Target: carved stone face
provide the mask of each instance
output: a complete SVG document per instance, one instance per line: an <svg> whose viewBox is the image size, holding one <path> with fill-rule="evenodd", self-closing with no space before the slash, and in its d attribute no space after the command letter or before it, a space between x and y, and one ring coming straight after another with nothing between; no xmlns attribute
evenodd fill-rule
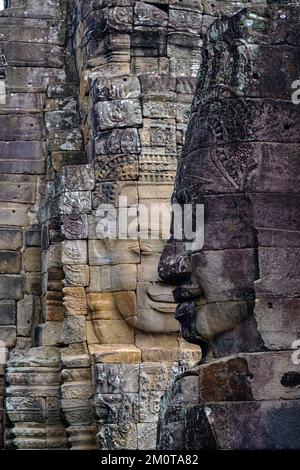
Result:
<svg viewBox="0 0 300 470"><path fill-rule="evenodd" d="M189 341L201 345L204 353L211 347L215 355L220 356L243 351L257 351L269 342L264 333L272 323L270 315L273 308L273 323L275 311L280 316L276 299L284 297L286 308L290 308L288 297L296 295L295 279L299 279L299 272L292 259L299 259L299 215L299 160L296 156L299 149L297 134L299 130L299 109L291 101L290 87L298 75L295 57L290 63L275 51L271 58L269 47L265 47L266 39L259 36L259 26L254 25L250 36L247 30L242 31L240 40L235 43L225 25L219 29L217 23L204 49L201 71L184 148L178 166L173 201L182 204L204 204L205 218L205 243L200 251L187 251L185 241L176 241L172 236L161 257L159 270L162 280L178 284L173 296L178 303L176 318L180 321L184 338ZM242 24L250 18L251 12L241 12L235 19ZM258 11L256 20L258 25L265 21Z"/></svg>
<svg viewBox="0 0 300 470"><path fill-rule="evenodd" d="M179 325L174 316L176 306L172 293L174 287L160 280L158 274L158 263L169 232L169 223L162 224L162 215L157 219L153 219L151 210L157 212L160 206L164 212L164 216L170 220L170 197L172 190L172 185L166 183L140 181L136 182L120 182L111 187L109 194L103 189L98 191L99 197L95 202L98 206L104 199L111 202L115 208L127 211L132 239L102 239L101 225L94 226L99 239L89 240L89 262L91 266L91 280L90 290L101 294L90 294L89 299L90 308L94 312L93 319L101 319L110 311L109 317L118 320L125 320L128 326L123 324L120 333L120 343L133 342L133 335L136 330L149 334L171 334L179 332ZM94 331L92 341L108 341L97 330L97 320L94 325ZM141 234L141 239L137 238L137 228ZM163 233L164 226L167 234ZM103 326L99 323L99 329Z"/></svg>

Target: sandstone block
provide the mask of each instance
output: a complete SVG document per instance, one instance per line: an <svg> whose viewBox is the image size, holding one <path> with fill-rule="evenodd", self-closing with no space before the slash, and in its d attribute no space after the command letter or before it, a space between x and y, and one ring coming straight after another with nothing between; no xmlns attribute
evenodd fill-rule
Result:
<svg viewBox="0 0 300 470"><path fill-rule="evenodd" d="M90 367L90 358L88 352L87 347L85 343L74 343L65 348L61 349L61 358L63 367L68 368L73 368Z"/></svg>
<svg viewBox="0 0 300 470"><path fill-rule="evenodd" d="M86 295L84 287L65 287L63 290L64 297L63 298L63 304L67 315L87 315L88 313Z"/></svg>
<svg viewBox="0 0 300 470"><path fill-rule="evenodd" d="M67 316L63 323L62 331L60 341L62 344L81 343L85 341L87 337L86 334L86 324L84 316Z"/></svg>
<svg viewBox="0 0 300 470"><path fill-rule="evenodd" d="M23 296L23 277L18 275L0 275L0 299L9 299L13 300L15 299L17 300L22 298Z"/></svg>
<svg viewBox="0 0 300 470"><path fill-rule="evenodd" d="M4 252L5 251L0 251L0 273L3 274L18 274L21 270L21 266L22 262L21 255L19 252L12 252L8 251Z"/></svg>
<svg viewBox="0 0 300 470"><path fill-rule="evenodd" d="M142 123L141 105L139 99L127 100L105 101L97 103L94 107L94 110L97 130L106 130L114 128L133 127L139 127Z"/></svg>
<svg viewBox="0 0 300 470"><path fill-rule="evenodd" d="M138 421L138 393L127 393L125 394L100 394L96 395L95 400L95 410L97 421L100 423L112 424L133 423Z"/></svg>
<svg viewBox="0 0 300 470"><path fill-rule="evenodd" d="M147 392L143 391L139 393L140 411L140 422L147 423L156 423L158 420L158 415L160 407L160 402L163 392L161 391L153 391Z"/></svg>
<svg viewBox="0 0 300 470"><path fill-rule="evenodd" d="M89 266L87 265L65 265L64 268L65 276L65 280L64 282L66 286L68 285L73 286L84 287L89 285Z"/></svg>
<svg viewBox="0 0 300 470"><path fill-rule="evenodd" d="M0 301L0 306L1 316L0 325L13 325L15 324L16 310L16 305L14 301L7 301L3 300L5 301Z"/></svg>
<svg viewBox="0 0 300 470"><path fill-rule="evenodd" d="M134 76L128 76L123 76L110 79L104 78L96 78L93 85L92 91L92 95L94 103L98 101L109 101L122 100L135 99L140 97L141 90L140 89L140 84L138 78Z"/></svg>
<svg viewBox="0 0 300 470"><path fill-rule="evenodd" d="M88 320L121 320L122 317L117 307L114 295L111 293L89 293L87 296L88 301L89 313Z"/></svg>
<svg viewBox="0 0 300 470"><path fill-rule="evenodd" d="M134 330L123 320L92 320L87 322L87 340L88 344L132 344L134 341Z"/></svg>
<svg viewBox="0 0 300 470"><path fill-rule="evenodd" d="M85 381L87 382L78 382L66 383L62 384L61 388L62 398L65 399L90 399L92 396L92 390L90 381Z"/></svg>
<svg viewBox="0 0 300 470"><path fill-rule="evenodd" d="M141 350L135 346L130 344L122 345L104 345L91 344L89 347L89 351L95 363L116 364L122 364L141 363Z"/></svg>
<svg viewBox="0 0 300 470"><path fill-rule="evenodd" d="M0 231L0 249L3 250L16 250L22 247L22 233L20 230L16 229L7 229L1 228Z"/></svg>
<svg viewBox="0 0 300 470"><path fill-rule="evenodd" d="M137 450L137 433L136 424L130 423L120 424L105 424L101 426L97 435L97 441L99 450L106 450L110 449L119 450L125 449L132 450Z"/></svg>
<svg viewBox="0 0 300 470"><path fill-rule="evenodd" d="M88 229L87 216L86 214L77 214L79 215L73 214L75 215L66 215L62 216L62 224L61 228L62 234L66 239L82 239L87 238Z"/></svg>
<svg viewBox="0 0 300 470"><path fill-rule="evenodd" d="M254 312L257 325L258 331L266 348L272 350L289 349L298 336L299 314L299 298L288 298L284 299L276 298L267 298L265 299L257 299L255 303L255 308Z"/></svg>
<svg viewBox="0 0 300 470"><path fill-rule="evenodd" d="M62 329L62 323L59 321L48 321L48 322L39 326L39 344L43 346L54 346L59 344L60 342L61 333Z"/></svg>
<svg viewBox="0 0 300 470"><path fill-rule="evenodd" d="M61 215L71 215L81 213L87 213L91 211L91 191L79 191L69 192L69 191L62 194L59 199L59 206L58 208Z"/></svg>
<svg viewBox="0 0 300 470"><path fill-rule="evenodd" d="M99 133L95 137L95 151L96 155L119 154L138 154L140 151L140 146L139 135L137 129L133 128L128 128L124 129L113 129L109 131Z"/></svg>
<svg viewBox="0 0 300 470"><path fill-rule="evenodd" d="M41 271L41 249L38 247L29 247L31 248L26 248L24 254L24 263L25 271L31 272L40 271Z"/></svg>
<svg viewBox="0 0 300 470"><path fill-rule="evenodd" d="M90 276L91 278L89 291L93 292L108 292L127 291L131 291L135 290L136 286L137 270L135 265L129 264L124 264L122 265L111 266L93 267L90 268ZM123 275L126 273L126 276Z"/></svg>
<svg viewBox="0 0 300 470"><path fill-rule="evenodd" d="M0 341L5 344L5 347L10 348L14 347L16 343L16 327L14 326L0 326Z"/></svg>
<svg viewBox="0 0 300 470"><path fill-rule="evenodd" d="M91 165L78 165L74 166L70 165L62 168L59 175L59 187L60 191L89 191L94 189L94 173L93 169Z"/></svg>
<svg viewBox="0 0 300 470"><path fill-rule="evenodd" d="M139 389L139 364L120 365L101 364L96 364L94 372L95 374L95 379L97 384L96 389L96 393L120 394L127 393L137 393Z"/></svg>
<svg viewBox="0 0 300 470"><path fill-rule="evenodd" d="M155 423L137 423L138 446L139 451L140 450L155 450L156 448L157 430L157 424Z"/></svg>
<svg viewBox="0 0 300 470"><path fill-rule="evenodd" d="M92 266L97 266L107 265L139 263L140 259L139 252L140 250L138 241L118 240L89 240L89 264Z"/></svg>
<svg viewBox="0 0 300 470"><path fill-rule="evenodd" d="M30 336L34 320L36 320L38 311L38 304L34 296L30 295L25 295L24 299L20 300L17 305L17 332L19 336Z"/></svg>
<svg viewBox="0 0 300 470"><path fill-rule="evenodd" d="M66 265L87 265L87 242L83 240L69 240L62 242L62 263Z"/></svg>

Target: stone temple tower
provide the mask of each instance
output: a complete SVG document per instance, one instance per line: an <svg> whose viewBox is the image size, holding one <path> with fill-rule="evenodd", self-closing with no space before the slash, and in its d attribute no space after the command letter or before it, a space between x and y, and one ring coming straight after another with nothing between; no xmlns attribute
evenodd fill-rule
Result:
<svg viewBox="0 0 300 470"><path fill-rule="evenodd" d="M291 6L267 7L268 1L161 0L9 0L0 5L0 446L12 449L155 449L157 439L161 448L188 446L173 431L185 432L180 421L188 416L202 436L202 420L210 436L209 418L201 418L202 403L224 401L226 410L240 401L260 417L262 400L276 402L285 424L288 416L280 407L284 399L288 410L296 401L297 366L290 365L290 347L297 335L297 280L295 264L297 257L297 136L297 108L291 104L291 83L300 78L298 50L298 8ZM170 263L181 258L180 246L167 242L165 230L159 223L154 227L156 238L105 239L101 208L134 210L130 223L145 233L140 207L164 204L167 219L175 181L174 198L182 204L189 191L209 208L204 262L198 261L199 253L193 253L191 268L209 297L201 317L195 318L195 310L175 305L189 284L177 288L178 278L170 272ZM269 360L267 384L258 393L263 373L262 359ZM207 389L199 399L199 379L207 370ZM202 443L186 434L191 448ZM218 281L210 275L211 258ZM210 366L212 356L223 358ZM239 258L239 269L232 261L232 256ZM204 158L213 160L213 171ZM201 358L205 365L195 369ZM225 263L229 269L217 272ZM198 333L205 323L205 335ZM253 375L252 389L247 380ZM262 431L260 445L266 442ZM276 205L272 196L277 190ZM227 404L229 394L233 403Z"/></svg>

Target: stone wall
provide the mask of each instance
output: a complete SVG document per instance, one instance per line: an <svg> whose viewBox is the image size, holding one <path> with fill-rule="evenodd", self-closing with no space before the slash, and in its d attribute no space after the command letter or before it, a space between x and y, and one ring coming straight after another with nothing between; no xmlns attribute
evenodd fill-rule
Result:
<svg viewBox="0 0 300 470"><path fill-rule="evenodd" d="M0 340L4 342L7 349L14 348L19 350L30 347L34 342L35 326L40 322L42 285L41 266L41 227L40 210L44 203L47 153L46 134L47 130L44 119L44 110L46 99L47 87L52 83L65 82L64 60L65 50L65 11L61 2L30 2L12 0L9 8L0 12L1 33L0 38L1 61L0 74L0 172L1 176L0 193L1 206L0 211L0 304ZM18 400L27 400L21 390L13 394L16 408ZM1 396L3 396L3 369L1 369ZM28 420L23 415L16 416L16 421Z"/></svg>
<svg viewBox="0 0 300 470"><path fill-rule="evenodd" d="M182 341L174 314L171 286L160 283L157 274L158 259L165 243L161 240L108 242L103 240L96 211L103 202L117 206L119 195L126 195L130 204L168 203L178 158L182 148L199 66L204 35L210 24L221 14L231 14L244 6L244 2L162 0L143 2L131 0L75 1L12 0L8 8L0 13L1 32L0 37L0 179L1 224L0 235L0 294L1 298L0 337L11 352L6 371L6 391L2 368L0 386L6 396L6 446L14 448L95 448L97 434L99 448L154 448L160 396L179 373L200 359L199 348Z"/></svg>

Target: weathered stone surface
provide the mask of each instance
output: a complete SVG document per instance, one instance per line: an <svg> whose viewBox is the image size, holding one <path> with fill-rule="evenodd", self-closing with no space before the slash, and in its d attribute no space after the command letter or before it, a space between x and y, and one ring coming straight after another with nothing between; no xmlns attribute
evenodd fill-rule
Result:
<svg viewBox="0 0 300 470"><path fill-rule="evenodd" d="M67 315L87 315L88 313L86 295L84 287L74 287L76 288L69 287L65 287L63 290L64 297L63 298L63 304Z"/></svg>
<svg viewBox="0 0 300 470"><path fill-rule="evenodd" d="M32 348L27 351L23 351L17 350L12 352L10 356L9 363L10 367L54 367L58 368L60 364L60 357L58 349L54 347L41 347L39 348Z"/></svg>
<svg viewBox="0 0 300 470"><path fill-rule="evenodd" d="M18 421L41 422L45 422L45 403L43 399L33 398L22 398L20 397L16 398L10 397L6 399L5 404L6 411L10 419L15 422Z"/></svg>
<svg viewBox="0 0 300 470"><path fill-rule="evenodd" d="M94 173L93 168L89 165L81 165L71 166L72 165L63 167L59 175L59 191L88 191L94 189Z"/></svg>
<svg viewBox="0 0 300 470"><path fill-rule="evenodd" d="M232 300L248 300L254 299L253 284L257 277L257 272L255 264L255 255L254 250L248 249L242 250L233 250L211 251L206 251L200 254L192 254L192 268L197 276L199 276L199 282L203 289L205 294L206 301L210 302ZM239 258L239 263L237 266L234 260L237 255ZM219 278L223 279L222 285L217 282ZM226 276L223 275L226 269Z"/></svg>
<svg viewBox="0 0 300 470"><path fill-rule="evenodd" d="M168 14L156 6L139 1L135 3L134 10L134 24L137 25L144 26L142 25L149 26L167 26L168 22Z"/></svg>
<svg viewBox="0 0 300 470"><path fill-rule="evenodd" d="M115 346L111 345L99 345L93 344L89 346L89 351L95 363L118 364L126 364L137 363L141 362L141 350L133 345L119 345Z"/></svg>
<svg viewBox="0 0 300 470"><path fill-rule="evenodd" d="M133 127L139 127L142 123L141 105L138 99L128 100L105 101L97 103L94 108L96 123L96 128L99 130L104 130L116 128Z"/></svg>
<svg viewBox="0 0 300 470"><path fill-rule="evenodd" d="M45 120L47 129L53 129L68 130L73 128L78 125L78 116L76 112L72 111L58 110L60 111L49 111L45 113Z"/></svg>
<svg viewBox="0 0 300 470"><path fill-rule="evenodd" d="M1 251L0 254L0 273L3 274L18 274L21 270L21 255L19 252Z"/></svg>
<svg viewBox="0 0 300 470"><path fill-rule="evenodd" d="M154 450L156 449L157 427L157 423L138 423L137 425L138 441L138 449L141 450Z"/></svg>
<svg viewBox="0 0 300 470"><path fill-rule="evenodd" d="M123 264L121 265L112 266L94 267L90 267L90 285L89 289L93 292L111 292L131 290L135 290L136 286L136 266L131 264ZM126 271L126 277L122 276Z"/></svg>
<svg viewBox="0 0 300 470"><path fill-rule="evenodd" d="M29 175L14 175L4 174L0 176L1 187L0 192L0 200L4 202L29 203L34 203L36 195L36 177Z"/></svg>
<svg viewBox="0 0 300 470"><path fill-rule="evenodd" d="M83 382L75 381L71 383L64 383L61 387L62 398L65 399L87 399L91 398L92 394L92 390L90 381Z"/></svg>
<svg viewBox="0 0 300 470"><path fill-rule="evenodd" d="M21 225L22 226L28 226L29 222L28 211L30 206L26 204L22 204L5 202L1 204L0 215L3 225L7 226L13 226L17 227Z"/></svg>
<svg viewBox="0 0 300 470"><path fill-rule="evenodd" d="M139 242L124 240L89 240L89 264L92 266L96 266L122 264L136 264L140 262L139 250L140 252Z"/></svg>
<svg viewBox="0 0 300 470"><path fill-rule="evenodd" d="M285 349L289 349L297 336L298 336L299 314L299 298L276 298L270 297L270 298L256 300L254 312L257 324L257 328L265 347L272 350Z"/></svg>
<svg viewBox="0 0 300 470"><path fill-rule="evenodd" d="M125 393L137 393L139 390L139 367L137 364L121 365L100 364L96 364L94 374L95 372L95 378L97 381L97 393L105 393L112 394Z"/></svg>
<svg viewBox="0 0 300 470"><path fill-rule="evenodd" d="M33 115L28 115L18 114L14 115L8 114L10 115L1 114L0 119L1 130L0 133L0 141L13 141L22 139L32 141L36 140L41 139L42 135L41 134L41 123L39 118Z"/></svg>
<svg viewBox="0 0 300 470"><path fill-rule="evenodd" d="M41 43L50 43L59 45L63 45L64 41L64 34L65 30L64 23L56 21L55 24L49 20L22 18L17 18L1 17L0 21L3 28L3 32L1 38L4 41L13 41Z"/></svg>
<svg viewBox="0 0 300 470"><path fill-rule="evenodd" d="M94 82L92 90L92 97L95 104L98 101L108 101L123 100L134 99L139 98L141 93L139 79L135 76L125 76L121 77L117 77L112 79L98 78Z"/></svg>
<svg viewBox="0 0 300 470"><path fill-rule="evenodd" d="M256 296L259 298L274 297L283 297L287 296L296 297L299 295L299 266L298 262L299 256L299 248L262 248L259 249L259 260L260 278L255 283Z"/></svg>
<svg viewBox="0 0 300 470"><path fill-rule="evenodd" d="M174 119L144 119L144 126L139 132L141 143L142 146L157 147L162 147L166 148L170 152L176 152L176 125Z"/></svg>
<svg viewBox="0 0 300 470"><path fill-rule="evenodd" d="M111 293L88 293L87 298L89 311L88 320L118 320L122 319L122 315L118 308L118 305L115 299L115 295Z"/></svg>
<svg viewBox="0 0 300 470"><path fill-rule="evenodd" d="M142 363L140 367L140 391L144 392L157 391L162 391L167 389L173 382L176 376L179 372L179 367L177 363L170 364L148 363Z"/></svg>
<svg viewBox="0 0 300 470"><path fill-rule="evenodd" d="M15 324L16 312L16 305L14 301L7 301L5 300L0 302L1 319L0 322L1 325L13 325Z"/></svg>
<svg viewBox="0 0 300 470"><path fill-rule="evenodd" d="M24 254L24 263L25 271L32 272L37 271L41 271L41 251L39 247L29 247L31 248L26 248Z"/></svg>
<svg viewBox="0 0 300 470"><path fill-rule="evenodd" d="M96 155L117 154L138 154L140 151L140 146L139 135L137 129L133 128L129 128L125 129L114 129L110 131L98 133L95 138L95 151Z"/></svg>
<svg viewBox="0 0 300 470"><path fill-rule="evenodd" d="M247 248L255 246L255 231L253 225L252 206L250 201L244 195L229 195L221 196L217 198L212 196L204 197L205 216L204 250L214 250L228 248Z"/></svg>
<svg viewBox="0 0 300 470"><path fill-rule="evenodd" d="M67 368L71 368L90 367L90 358L88 352L87 347L85 343L74 343L63 349L62 348L61 355L62 365Z"/></svg>
<svg viewBox="0 0 300 470"><path fill-rule="evenodd" d="M247 404L233 403L224 405L216 404L209 406L205 413L209 412L210 415L208 419L216 436L216 441L213 446L214 447L237 449L290 449L297 448L297 441L294 436L290 431L290 427L285 425L289 422L298 436L297 418L298 414L297 403L292 400L288 402L282 401L251 402ZM192 444L202 449L204 443L200 439L200 433L197 432L199 441ZM223 433L224 425L229 432ZM254 425L256 429L256 433L251 432ZM243 429L243 434L238 430ZM270 416L272 416L272 422L270 422ZM281 431L285 428L285 432Z"/></svg>
<svg viewBox="0 0 300 470"><path fill-rule="evenodd" d="M91 211L91 191L79 191L69 192L69 191L62 194L59 199L59 205L58 209L61 215L71 215L81 213L87 213Z"/></svg>
<svg viewBox="0 0 300 470"><path fill-rule="evenodd" d="M16 343L16 327L14 326L0 326L0 339L2 343L0 344L4 343L5 347L10 348L14 347Z"/></svg>
<svg viewBox="0 0 300 470"><path fill-rule="evenodd" d="M1 228L0 231L0 249L3 250L16 250L22 247L22 233L20 230L16 229L11 229Z"/></svg>
<svg viewBox="0 0 300 470"><path fill-rule="evenodd" d="M59 321L48 321L48 322L39 326L39 333L38 331L39 339L39 345L44 346L54 346L59 344L62 330L62 323Z"/></svg>
<svg viewBox="0 0 300 470"><path fill-rule="evenodd" d="M134 181L138 179L138 165L139 161L137 155L114 155L112 156L103 156L97 157L95 165L95 177L97 182L106 181L110 181L119 179L121 181Z"/></svg>
<svg viewBox="0 0 300 470"><path fill-rule="evenodd" d="M89 400L87 399L78 399L75 398L71 399L62 399L61 403L64 416L70 426L74 425L78 426L83 425L88 425L92 424L93 420L92 412L91 412Z"/></svg>
<svg viewBox="0 0 300 470"><path fill-rule="evenodd" d="M28 247L40 247L41 245L41 229L38 227L31 227L30 229L26 230L25 235L25 245Z"/></svg>
<svg viewBox="0 0 300 470"><path fill-rule="evenodd" d="M62 234L66 239L83 239L87 238L88 231L87 214L70 214L62 216L62 224L61 228Z"/></svg>
<svg viewBox="0 0 300 470"><path fill-rule="evenodd" d="M136 327L138 318L137 315L137 305L136 296L135 292L124 291L126 292L117 292L113 294L114 305L118 312L121 316L127 323L133 327Z"/></svg>
<svg viewBox="0 0 300 470"><path fill-rule="evenodd" d="M101 423L106 423L111 424L116 423L120 424L125 423L134 423L138 418L138 393L127 393L125 394L100 394L96 395L95 400L95 409L97 421Z"/></svg>
<svg viewBox="0 0 300 470"><path fill-rule="evenodd" d="M42 298L42 303L43 321L62 321L64 317L64 312L62 299L61 285L60 281L57 286L56 282L55 285L51 284L51 282L48 282L48 290ZM55 290L50 290L51 288L55 288Z"/></svg>
<svg viewBox="0 0 300 470"><path fill-rule="evenodd" d="M23 277L18 275L0 275L0 299L21 299L23 296Z"/></svg>
<svg viewBox="0 0 300 470"><path fill-rule="evenodd" d="M88 321L86 326L87 330L87 340L88 344L132 344L134 340L134 330L125 321L121 319L122 320L94 320Z"/></svg>
<svg viewBox="0 0 300 470"><path fill-rule="evenodd" d="M32 328L38 312L38 304L36 299L31 295L25 295L24 299L18 302L17 307L17 332L19 336L30 336Z"/></svg>
<svg viewBox="0 0 300 470"><path fill-rule="evenodd" d="M86 341L86 333L85 316L67 316L64 320L61 333L60 342L63 344L81 343Z"/></svg>
<svg viewBox="0 0 300 470"><path fill-rule="evenodd" d="M82 133L81 129L75 128L73 129L65 130L61 131L57 130L55 133L51 133L49 139L49 147L51 151L55 152L55 157L57 161L63 160L63 152L68 152L72 150L75 161L72 161L72 156L67 163L71 164L76 162L76 156L83 154L83 142ZM60 168L58 164L57 164L55 169L59 170ZM70 157L68 153L64 155ZM83 161L79 161L78 163L83 163ZM58 152L61 151L61 153ZM54 154L53 157L54 160Z"/></svg>
<svg viewBox="0 0 300 470"><path fill-rule="evenodd" d="M99 450L109 450L107 449L120 450L124 449L133 450L137 450L137 432L136 425L132 423L123 423L118 425L114 424L107 424L100 426L99 431L97 435L97 441Z"/></svg>
<svg viewBox="0 0 300 470"><path fill-rule="evenodd" d="M65 280L64 282L66 286L68 285L73 286L84 287L89 285L89 267L86 265L65 265L64 268L65 276Z"/></svg>
<svg viewBox="0 0 300 470"><path fill-rule="evenodd" d="M68 265L83 265L87 264L87 242L82 240L78 241L77 240L71 241L62 241L62 263Z"/></svg>
<svg viewBox="0 0 300 470"><path fill-rule="evenodd" d="M140 422L147 423L156 423L158 419L158 415L160 406L160 402L163 392L161 391L154 391L152 390L148 392L144 391L140 392L139 396L140 400Z"/></svg>
<svg viewBox="0 0 300 470"><path fill-rule="evenodd" d="M138 309L137 314L137 325L140 330L155 333L173 333L179 330L178 324L174 318L175 306L172 296L172 290L170 286L164 287L158 283L142 282L138 282L137 291L137 305Z"/></svg>

